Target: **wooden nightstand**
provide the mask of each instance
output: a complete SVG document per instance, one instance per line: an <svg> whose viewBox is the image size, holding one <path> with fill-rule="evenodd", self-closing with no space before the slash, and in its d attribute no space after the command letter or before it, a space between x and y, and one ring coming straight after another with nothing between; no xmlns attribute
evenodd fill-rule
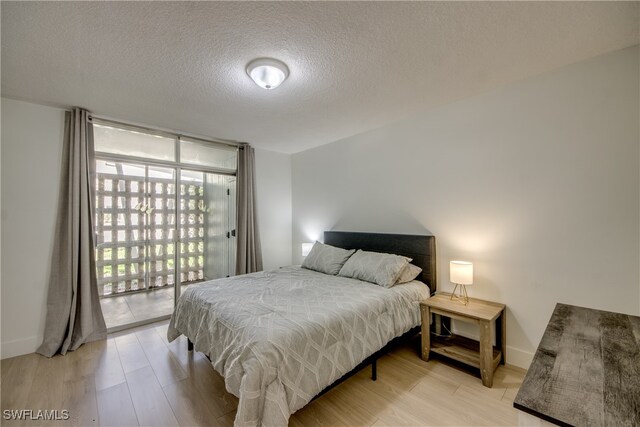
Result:
<svg viewBox="0 0 640 427"><path fill-rule="evenodd" d="M450 293L440 293L420 303L422 319L421 333L422 337L422 359L428 362L430 352L445 356L473 367L480 369L483 384L488 387L492 387L494 371L500 363L504 364L506 352L506 332L505 305L498 303L471 298L466 306L455 300L450 300ZM455 336L444 338L430 335L430 326L431 314L436 314L458 320L477 324L480 329L480 342L463 337ZM495 320L496 336L496 346L492 346L491 324Z"/></svg>

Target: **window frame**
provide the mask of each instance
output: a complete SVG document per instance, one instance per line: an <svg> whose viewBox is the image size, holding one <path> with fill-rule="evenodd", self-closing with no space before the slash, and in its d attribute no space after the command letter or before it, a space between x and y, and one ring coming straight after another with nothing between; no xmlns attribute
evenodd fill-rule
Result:
<svg viewBox="0 0 640 427"><path fill-rule="evenodd" d="M157 135L174 139L174 161L151 159L142 157L111 153L100 151L94 151L93 161L102 160L116 162L136 163L147 166L154 166L174 168L175 172L175 213L176 217L173 242L175 246L174 255L174 305L180 295L181 291L180 279L181 275L181 269L179 257L179 247L180 243L179 230L179 220L181 213L179 198L180 194L179 188L181 183L180 179L183 170L216 174L237 177L239 143L228 141L209 140L197 137L150 128L91 116L88 120L93 124L120 128L153 135ZM233 147L236 151L236 162L235 169L221 168L180 162L180 144L183 137L191 142L204 145ZM146 289L141 292L149 291Z"/></svg>
<svg viewBox="0 0 640 427"><path fill-rule="evenodd" d="M100 118L92 117L90 120L93 124L117 127L128 130L171 138L174 140L174 161L167 160L151 159L143 157L117 154L100 151L95 151L94 156L97 158L102 158L106 160L135 162L147 164L153 164L158 166L175 167L189 170L220 174L230 176L237 176L237 154L236 157L236 165L235 169L224 168L202 165L191 163L182 163L180 156L180 144L183 138L188 141L185 142L200 144L204 146L219 146L234 147L237 153L240 144L237 143L205 139L176 133L172 133L156 129L132 125Z"/></svg>

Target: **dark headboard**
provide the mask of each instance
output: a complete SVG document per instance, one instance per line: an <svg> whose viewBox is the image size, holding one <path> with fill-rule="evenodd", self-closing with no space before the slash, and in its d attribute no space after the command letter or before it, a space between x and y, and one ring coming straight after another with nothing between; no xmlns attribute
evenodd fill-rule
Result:
<svg viewBox="0 0 640 427"><path fill-rule="evenodd" d="M437 283L436 278L436 260L435 237L426 235L415 235L372 233L333 231L324 231L324 243L345 249L361 249L367 251L389 253L408 257L413 259L412 264L422 268L422 273L417 279L428 285L432 294L435 292Z"/></svg>

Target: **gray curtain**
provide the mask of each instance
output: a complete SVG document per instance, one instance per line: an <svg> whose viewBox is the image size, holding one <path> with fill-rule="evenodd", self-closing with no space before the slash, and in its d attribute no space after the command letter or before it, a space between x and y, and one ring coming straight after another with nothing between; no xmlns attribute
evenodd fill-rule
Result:
<svg viewBox="0 0 640 427"><path fill-rule="evenodd" d="M256 208L255 159L254 149L247 144L242 144L238 149L237 194L237 200L236 223L237 231L236 254L236 274L245 274L263 270L262 256Z"/></svg>
<svg viewBox="0 0 640 427"><path fill-rule="evenodd" d="M83 343L106 337L106 328L99 300L97 285L95 259L94 216L94 196L95 168L93 146L93 128L89 120L89 112L75 107L72 111L66 113L61 181L52 264L49 286L44 340L37 352L49 358L58 353L64 354L69 350L75 350Z"/></svg>

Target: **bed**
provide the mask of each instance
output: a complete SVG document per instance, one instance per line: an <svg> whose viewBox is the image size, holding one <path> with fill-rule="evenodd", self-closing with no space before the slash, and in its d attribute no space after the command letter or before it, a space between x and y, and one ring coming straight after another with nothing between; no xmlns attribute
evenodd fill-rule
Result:
<svg viewBox="0 0 640 427"><path fill-rule="evenodd" d="M215 369L224 377L227 390L239 398L235 426L286 425L291 414L301 408L329 386L342 378L393 340L420 325L419 302L430 296L429 284L435 284L435 237L343 232L324 232L324 242L335 247L391 253L408 257L423 270L417 280L387 288L355 279L329 275L295 266L212 281L188 288L178 301L168 329L168 337L171 341L184 334L195 349L207 355Z"/></svg>

